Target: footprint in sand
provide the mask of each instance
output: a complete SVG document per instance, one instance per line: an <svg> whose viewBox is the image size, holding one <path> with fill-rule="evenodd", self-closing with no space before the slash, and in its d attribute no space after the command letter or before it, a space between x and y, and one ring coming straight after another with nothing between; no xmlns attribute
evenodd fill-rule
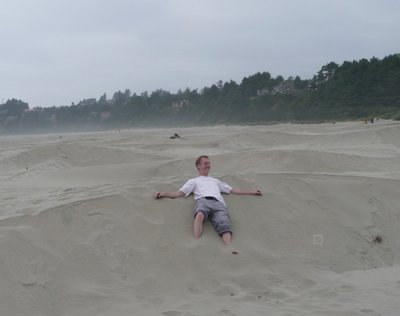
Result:
<svg viewBox="0 0 400 316"><path fill-rule="evenodd" d="M177 311L166 311L162 313L163 315L168 316L178 316L182 314L181 312Z"/></svg>
<svg viewBox="0 0 400 316"><path fill-rule="evenodd" d="M239 316L236 314L231 312L233 311L225 309L224 310L220 310L220 312L216 315L223 316Z"/></svg>
<svg viewBox="0 0 400 316"><path fill-rule="evenodd" d="M368 315L377 316L381 316L381 314L371 309L361 309L360 312L365 313Z"/></svg>

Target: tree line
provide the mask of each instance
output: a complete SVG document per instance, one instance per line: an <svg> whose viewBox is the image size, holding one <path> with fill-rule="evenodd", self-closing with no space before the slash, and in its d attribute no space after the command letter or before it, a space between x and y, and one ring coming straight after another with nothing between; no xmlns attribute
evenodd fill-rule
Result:
<svg viewBox="0 0 400 316"><path fill-rule="evenodd" d="M31 108L23 100L11 99L0 105L0 133L20 133L33 132L94 130L151 126L176 126L226 124L264 124L274 122L313 122L360 119L379 116L383 118L400 119L400 54L386 56L382 59L374 58L355 61L345 61L341 65L331 62L323 66L319 72L310 79L302 79L298 76L284 79L281 75L273 78L269 72L260 72L242 79L240 83L231 80L226 82L221 81L200 90L187 88L174 93L160 89L152 92L133 93L128 89L124 91L118 91L110 98L105 94L98 98L90 98L68 106L39 107Z"/></svg>

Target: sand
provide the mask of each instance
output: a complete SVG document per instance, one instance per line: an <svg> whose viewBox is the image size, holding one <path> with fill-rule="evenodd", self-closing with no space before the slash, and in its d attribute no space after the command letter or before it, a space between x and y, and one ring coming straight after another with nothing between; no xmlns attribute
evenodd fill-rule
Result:
<svg viewBox="0 0 400 316"><path fill-rule="evenodd" d="M400 308L400 133L400 122L379 120L375 125L356 122L305 125L285 124L266 126L226 126L165 129L143 129L87 133L0 137L0 316L53 315L61 316L150 315L178 316L191 315L364 315L398 315ZM225 198L230 210L234 234L232 246L227 248L208 222L200 241L192 238L193 198L154 200L155 191L176 191L187 179L196 175L194 160L199 154L209 154L212 165L212 174L236 188L263 190L263 197L230 195ZM169 139L176 132L183 139Z"/></svg>

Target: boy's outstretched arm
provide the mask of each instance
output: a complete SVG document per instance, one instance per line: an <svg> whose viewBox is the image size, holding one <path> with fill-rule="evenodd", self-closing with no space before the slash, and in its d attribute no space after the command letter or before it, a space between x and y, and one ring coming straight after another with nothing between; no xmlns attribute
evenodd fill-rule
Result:
<svg viewBox="0 0 400 316"><path fill-rule="evenodd" d="M237 189L233 189L228 193L232 194L243 195L251 195L262 196L262 194L261 190L257 189L253 190L245 190Z"/></svg>
<svg viewBox="0 0 400 316"><path fill-rule="evenodd" d="M166 198L171 198L173 199L185 196L185 192L184 194L183 192L179 190L175 192L157 192L155 195L155 199Z"/></svg>

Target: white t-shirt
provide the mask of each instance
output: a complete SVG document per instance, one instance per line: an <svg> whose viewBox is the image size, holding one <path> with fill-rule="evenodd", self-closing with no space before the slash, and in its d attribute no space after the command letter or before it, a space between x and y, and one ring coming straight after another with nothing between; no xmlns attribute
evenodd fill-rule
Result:
<svg viewBox="0 0 400 316"><path fill-rule="evenodd" d="M214 197L226 205L221 193L228 193L233 189L228 184L217 179L209 176L198 176L198 177L190 179L179 189L184 193L186 197L193 192L194 194L194 198L197 199L207 196L212 196Z"/></svg>

